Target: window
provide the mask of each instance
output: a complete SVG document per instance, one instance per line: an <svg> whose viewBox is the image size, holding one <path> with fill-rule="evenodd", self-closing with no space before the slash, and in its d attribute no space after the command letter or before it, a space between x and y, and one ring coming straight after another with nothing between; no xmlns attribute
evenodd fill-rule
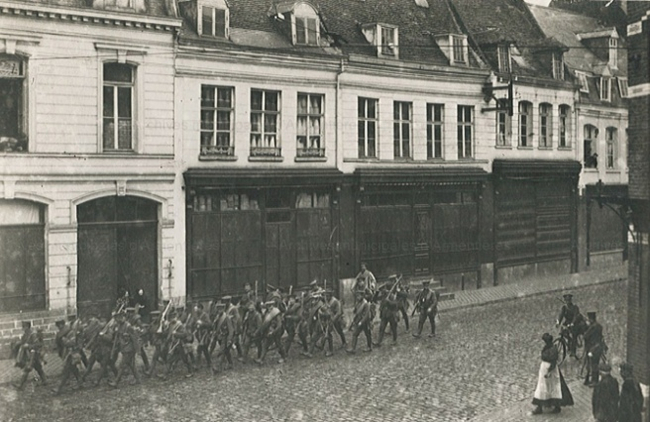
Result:
<svg viewBox="0 0 650 422"><path fill-rule="evenodd" d="M472 157L473 129L474 106L467 106L459 105L457 111L458 129L458 157L459 159Z"/></svg>
<svg viewBox="0 0 650 422"><path fill-rule="evenodd" d="M618 56L617 39L615 38L610 38L609 41L609 61L608 61L612 68L617 69L618 65Z"/></svg>
<svg viewBox="0 0 650 422"><path fill-rule="evenodd" d="M412 103L395 101L394 104L394 158L411 158L411 144L412 108Z"/></svg>
<svg viewBox="0 0 650 422"><path fill-rule="evenodd" d="M519 104L519 147L531 147L532 145L533 128L532 119L532 103L525 101L521 101Z"/></svg>
<svg viewBox="0 0 650 422"><path fill-rule="evenodd" d="M618 83L620 95L621 98L627 98L628 96L628 81L626 77L619 77L618 79Z"/></svg>
<svg viewBox="0 0 650 422"><path fill-rule="evenodd" d="M295 17L295 44L300 45L317 45L319 37L319 27L317 18L303 17Z"/></svg>
<svg viewBox="0 0 650 422"><path fill-rule="evenodd" d="M297 193L296 198L296 203L295 207L299 209L310 208L330 208L330 193L315 192L311 192L301 192Z"/></svg>
<svg viewBox="0 0 650 422"><path fill-rule="evenodd" d="M608 127L606 130L606 147L607 151L606 164L606 169L615 169L617 156L616 152L617 148L617 129L613 127Z"/></svg>
<svg viewBox="0 0 650 422"><path fill-rule="evenodd" d="M228 36L228 10L204 6L201 9L201 25L200 34L206 36L222 37L227 38Z"/></svg>
<svg viewBox="0 0 650 422"><path fill-rule="evenodd" d="M358 102L358 146L359 158L376 158L376 144L377 122L378 111L377 113L378 100L376 99L365 98L359 97Z"/></svg>
<svg viewBox="0 0 650 422"><path fill-rule="evenodd" d="M281 150L278 137L278 132L280 113L280 93L276 91L253 89L251 91L251 137L250 135L251 147L250 152L251 156L281 156Z"/></svg>
<svg viewBox="0 0 650 422"><path fill-rule="evenodd" d="M587 73L576 71L576 77L578 78L580 85L580 92L589 93L589 89Z"/></svg>
<svg viewBox="0 0 650 422"><path fill-rule="evenodd" d="M444 104L427 104L427 159L442 158L443 154L442 148L443 144Z"/></svg>
<svg viewBox="0 0 650 422"><path fill-rule="evenodd" d="M103 69L103 151L121 151L133 149L133 103L134 81L134 68L128 64L112 63L104 63Z"/></svg>
<svg viewBox="0 0 650 422"><path fill-rule="evenodd" d="M379 25L380 31L380 55L385 56L397 56L397 28L384 26Z"/></svg>
<svg viewBox="0 0 650 422"><path fill-rule="evenodd" d="M611 79L607 77L601 77L599 83L599 87L600 99L603 101L611 101Z"/></svg>
<svg viewBox="0 0 650 422"><path fill-rule="evenodd" d="M508 44L504 45L498 45L498 61L499 71L507 73L511 72L511 65L510 48Z"/></svg>
<svg viewBox="0 0 650 422"><path fill-rule="evenodd" d="M548 148L552 147L552 107L549 103L544 103L539 105L539 120L540 118L539 127L540 132L539 135L539 148Z"/></svg>
<svg viewBox="0 0 650 422"><path fill-rule="evenodd" d="M324 96L319 94L314 94L298 93L297 116L297 155L304 157L324 157L325 150L322 137L323 113Z"/></svg>
<svg viewBox="0 0 650 422"><path fill-rule="evenodd" d="M230 87L210 86L201 86L201 155L211 155L230 156L234 155L233 128L234 106L233 102L234 92L234 88Z"/></svg>
<svg viewBox="0 0 650 422"><path fill-rule="evenodd" d="M553 79L564 80L564 70L563 53L557 52L552 55Z"/></svg>
<svg viewBox="0 0 650 422"><path fill-rule="evenodd" d="M458 36L452 36L452 54L453 62L460 63L466 63L465 45L465 41L464 37Z"/></svg>
<svg viewBox="0 0 650 422"><path fill-rule="evenodd" d="M498 100L498 105L496 113L497 121L497 146L511 146L511 117L509 114L507 109L508 105L508 99L502 98Z"/></svg>
<svg viewBox="0 0 650 422"><path fill-rule="evenodd" d="M591 125L584 125L583 151L584 167L587 168L597 168L597 160L598 156L597 151L597 142L598 130L595 126Z"/></svg>
<svg viewBox="0 0 650 422"><path fill-rule="evenodd" d="M25 101L25 67L26 63L20 58L16 56L4 55L0 55L0 138L0 151L26 151L28 146L25 131L25 115L24 111Z"/></svg>
<svg viewBox="0 0 650 422"><path fill-rule="evenodd" d="M559 120L558 118L559 125L559 148L570 148L571 144L570 131L570 107L567 105L559 105Z"/></svg>

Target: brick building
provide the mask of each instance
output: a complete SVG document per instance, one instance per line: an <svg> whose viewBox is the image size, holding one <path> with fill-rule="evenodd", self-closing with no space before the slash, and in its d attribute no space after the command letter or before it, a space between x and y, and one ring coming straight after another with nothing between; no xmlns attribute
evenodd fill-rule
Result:
<svg viewBox="0 0 650 422"><path fill-rule="evenodd" d="M630 249L628 299L628 360L636 367L636 374L643 385L647 409L650 384L650 275L650 185L650 112L650 5L646 2L628 2L628 24L627 28L628 46L628 68L630 105L629 128L629 194L632 211L631 220L631 232L629 236ZM650 420L649 411L646 410L645 421Z"/></svg>

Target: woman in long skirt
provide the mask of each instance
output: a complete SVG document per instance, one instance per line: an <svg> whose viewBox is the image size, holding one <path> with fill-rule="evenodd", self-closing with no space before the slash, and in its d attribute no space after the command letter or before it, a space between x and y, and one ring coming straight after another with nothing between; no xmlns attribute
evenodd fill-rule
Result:
<svg viewBox="0 0 650 422"><path fill-rule="evenodd" d="M546 333L541 337L545 344L541 354L541 361L538 377L538 382L532 403L537 406L532 412L534 415L543 413L543 407L552 407L552 413L559 413L562 406L568 406L573 405L573 398L563 377L557 365L559 354L557 349L553 344L553 338L551 334Z"/></svg>

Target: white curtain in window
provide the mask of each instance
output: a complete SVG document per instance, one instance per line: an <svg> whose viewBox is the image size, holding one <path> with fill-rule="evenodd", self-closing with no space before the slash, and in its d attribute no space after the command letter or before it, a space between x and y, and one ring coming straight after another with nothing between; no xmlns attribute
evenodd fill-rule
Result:
<svg viewBox="0 0 650 422"><path fill-rule="evenodd" d="M0 226L11 225L34 224L40 223L40 206L31 202L19 200L0 200Z"/></svg>

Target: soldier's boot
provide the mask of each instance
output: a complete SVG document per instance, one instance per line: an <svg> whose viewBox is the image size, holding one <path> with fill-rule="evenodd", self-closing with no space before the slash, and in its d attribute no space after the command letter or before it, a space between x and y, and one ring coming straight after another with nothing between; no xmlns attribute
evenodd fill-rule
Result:
<svg viewBox="0 0 650 422"><path fill-rule="evenodd" d="M22 390L28 378L29 374L29 372L27 371L23 371L23 374L18 384L15 385L16 389L18 390Z"/></svg>
<svg viewBox="0 0 650 422"><path fill-rule="evenodd" d="M47 385L47 378L42 368L41 367L37 367L36 370L41 380L41 385Z"/></svg>
<svg viewBox="0 0 650 422"><path fill-rule="evenodd" d="M147 355L145 349L144 351L144 347L142 347L140 351L141 358L143 362L144 367L144 371L145 375L149 370L150 366L150 363Z"/></svg>
<svg viewBox="0 0 650 422"><path fill-rule="evenodd" d="M325 354L325 357L329 357L333 355L333 340L332 336L328 336L330 337L327 337L327 343L328 349Z"/></svg>
<svg viewBox="0 0 650 422"><path fill-rule="evenodd" d="M386 328L383 324L381 326L380 324L379 335L379 336L376 342L374 342L374 345L378 347L381 347L381 343L382 343Z"/></svg>
<svg viewBox="0 0 650 422"><path fill-rule="evenodd" d="M367 348L363 351L367 352L371 352L372 350L372 336L371 331L368 331L366 334Z"/></svg>
<svg viewBox="0 0 650 422"><path fill-rule="evenodd" d="M409 332L409 319L408 314L405 313L407 312L403 312L403 315L405 323L406 328L406 332Z"/></svg>
<svg viewBox="0 0 650 422"><path fill-rule="evenodd" d="M417 338L421 337L421 333L424 325L424 321L422 321L418 323L417 333L413 333L413 337Z"/></svg>
<svg viewBox="0 0 650 422"><path fill-rule="evenodd" d="M351 343L351 347L348 349L346 349L346 352L351 353L356 353L356 348L358 337L358 335L354 334Z"/></svg>

